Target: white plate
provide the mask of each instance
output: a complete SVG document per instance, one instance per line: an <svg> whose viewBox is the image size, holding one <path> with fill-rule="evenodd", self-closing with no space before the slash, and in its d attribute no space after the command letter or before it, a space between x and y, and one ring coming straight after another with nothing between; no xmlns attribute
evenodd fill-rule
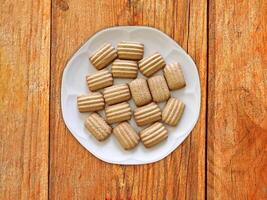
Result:
<svg viewBox="0 0 267 200"><path fill-rule="evenodd" d="M98 32L89 39L72 57L67 64L63 73L61 93L61 102L63 117L66 125L75 138L90 152L99 159L109 163L130 165L131 164L143 164L155 162L164 158L178 147L190 133L197 121L200 109L200 83L197 69L195 64L189 55L173 40L169 36L154 28L139 26L121 26L106 29ZM174 128L167 126L169 133L168 139L155 147L147 149L140 143L134 150L128 151L123 150L112 134L105 142L99 142L84 128L84 122L89 113L79 113L77 109L76 96L89 93L85 79L86 75L96 72L96 70L89 61L88 56L104 43L107 42L115 46L122 40L140 42L145 45L145 57L155 52L159 52L165 59L166 63L180 62L186 81L186 87L171 93L171 95L183 101L186 105L184 114L178 126ZM127 82L132 81L129 79L116 79L115 83ZM138 130L141 130L135 124L133 119L129 122ZM131 99L130 104L134 110L134 104ZM166 103L161 103L160 107L162 108ZM156 74L162 74L161 71ZM139 77L143 76L139 73ZM100 112L102 116L104 112Z"/></svg>

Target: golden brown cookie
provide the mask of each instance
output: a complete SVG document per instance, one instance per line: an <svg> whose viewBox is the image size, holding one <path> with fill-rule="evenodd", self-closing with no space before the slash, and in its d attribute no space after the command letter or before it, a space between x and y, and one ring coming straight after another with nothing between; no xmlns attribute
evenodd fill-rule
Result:
<svg viewBox="0 0 267 200"><path fill-rule="evenodd" d="M138 126L142 126L153 123L154 122L161 120L161 111L158 105L153 102L149 104L135 109L134 114L135 120Z"/></svg>
<svg viewBox="0 0 267 200"><path fill-rule="evenodd" d="M124 149L127 150L133 149L139 142L140 139L139 136L132 126L127 122L122 122L113 129L113 134L114 134L116 138Z"/></svg>
<svg viewBox="0 0 267 200"><path fill-rule="evenodd" d="M169 99L164 109L163 108L162 117L162 121L171 126L176 126L181 118L183 114L185 106L184 103L173 97Z"/></svg>
<svg viewBox="0 0 267 200"><path fill-rule="evenodd" d="M104 45L94 52L89 58L90 62L95 66L95 68L99 70L104 68L110 64L117 56L117 52L115 48L110 44L104 44Z"/></svg>
<svg viewBox="0 0 267 200"><path fill-rule="evenodd" d="M107 70L101 70L92 75L89 75L86 77L88 86L91 91L95 91L112 85L113 83L113 78L111 73Z"/></svg>
<svg viewBox="0 0 267 200"><path fill-rule="evenodd" d="M125 102L124 102L122 103L121 103L106 107L105 111L106 113L106 119L109 124L116 123L129 120L131 119L131 114L132 116L131 109L129 103Z"/></svg>
<svg viewBox="0 0 267 200"><path fill-rule="evenodd" d="M103 93L105 101L107 105L111 105L122 102L127 101L131 98L131 96L129 88L127 84L120 84L118 85L114 85L105 89Z"/></svg>
<svg viewBox="0 0 267 200"><path fill-rule="evenodd" d="M144 45L140 43L134 42L123 41L123 42L118 43L117 49L118 53L119 60L120 59L137 60L139 60L143 58L144 50Z"/></svg>
<svg viewBox="0 0 267 200"><path fill-rule="evenodd" d="M146 128L140 132L141 141L142 141L145 147L149 148L159 143L164 140L168 137L168 132L167 130L162 123L158 122L157 122L152 125Z"/></svg>
<svg viewBox="0 0 267 200"><path fill-rule="evenodd" d="M158 102L156 103L162 102L168 100L170 96L170 92L167 85L165 78L161 75L157 75L159 76L155 76L148 79L148 82L149 88L153 98L153 101Z"/></svg>
<svg viewBox="0 0 267 200"><path fill-rule="evenodd" d="M140 106L145 105L151 102L152 100L152 98L148 87L147 82L145 79L136 79L129 83L130 90L134 101L137 106Z"/></svg>
<svg viewBox="0 0 267 200"><path fill-rule="evenodd" d="M136 78L138 73L138 66L136 61L126 60L120 60L116 59L112 64L111 71L114 78Z"/></svg>
<svg viewBox="0 0 267 200"><path fill-rule="evenodd" d="M149 56L149 57L144 58L138 62L140 71L147 77L149 77L161 69L165 66L165 62L162 56L158 53L154 53L154 54Z"/></svg>
<svg viewBox="0 0 267 200"><path fill-rule="evenodd" d="M178 63L174 63L176 64L169 64L165 67L163 71L164 71L164 75L166 79L169 89L172 90L181 89L179 88L185 87L186 83L184 77L181 67Z"/></svg>
<svg viewBox="0 0 267 200"><path fill-rule="evenodd" d="M104 101L103 95L99 92L96 92L91 94L79 96L77 98L77 102L78 108L80 112L91 112L98 111L104 109L105 104Z"/></svg>
<svg viewBox="0 0 267 200"><path fill-rule="evenodd" d="M112 128L108 125L102 117L96 113L92 113L86 120L85 122L85 126L89 131L97 140L102 141L106 139L111 133L112 132Z"/></svg>

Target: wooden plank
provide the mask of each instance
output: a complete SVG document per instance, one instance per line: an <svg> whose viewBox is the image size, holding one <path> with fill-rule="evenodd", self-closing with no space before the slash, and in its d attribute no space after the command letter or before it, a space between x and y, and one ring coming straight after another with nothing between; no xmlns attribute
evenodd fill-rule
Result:
<svg viewBox="0 0 267 200"><path fill-rule="evenodd" d="M256 1L251 0L245 1L236 1L216 0L210 2L209 25L209 56L208 125L208 198L213 199L267 199L267 115L267 61L266 57L267 53L267 6L266 1L262 0Z"/></svg>
<svg viewBox="0 0 267 200"><path fill-rule="evenodd" d="M206 28L207 14L207 4L205 0L195 1L127 1L96 1L81 0L78 5L76 1L61 1L53 2L52 61L52 94L50 121L51 137L50 150L51 154L50 171L50 199L67 199L71 197L75 199L102 199L179 199L204 199L205 191L205 122L206 82L207 32ZM74 139L66 128L61 116L60 105L60 92L61 76L65 65L68 59L83 42L96 31L115 25L147 25L155 27L165 32L171 36L183 46L193 58L198 65L202 87L202 109L199 121L193 132L179 148L167 158L154 164L139 166L122 166L107 164L97 159L88 152Z"/></svg>
<svg viewBox="0 0 267 200"><path fill-rule="evenodd" d="M18 0L8 1L3 0L0 6L0 114L1 112L0 125L0 199L48 199L48 163L49 131L49 110L50 56L50 11L51 5L49 0L43 0L21 1Z"/></svg>

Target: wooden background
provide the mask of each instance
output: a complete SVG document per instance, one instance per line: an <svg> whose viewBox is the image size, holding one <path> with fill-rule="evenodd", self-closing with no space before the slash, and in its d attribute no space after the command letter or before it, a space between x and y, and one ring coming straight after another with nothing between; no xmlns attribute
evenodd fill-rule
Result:
<svg viewBox="0 0 267 200"><path fill-rule="evenodd" d="M180 199L267 199L267 2L263 0L165 0L78 0L30 0L26 1L16 0L2 0L0 7L0 172L0 199L97 199L129 199L143 200ZM201 83L202 101L199 121L189 137L167 158L156 163L140 166L122 166L107 164L97 159L85 150L68 131L63 122L60 109L60 92L61 76L67 61L77 48L96 32L104 28L119 25L145 25L157 28L174 38L191 56L198 66Z"/></svg>

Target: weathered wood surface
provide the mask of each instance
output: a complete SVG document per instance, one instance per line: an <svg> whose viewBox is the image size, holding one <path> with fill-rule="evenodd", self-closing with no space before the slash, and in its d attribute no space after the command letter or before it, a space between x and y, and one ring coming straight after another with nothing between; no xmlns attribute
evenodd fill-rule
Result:
<svg viewBox="0 0 267 200"><path fill-rule="evenodd" d="M216 0L210 2L209 17L209 71L208 94L208 177L207 193L209 199L267 199L267 99L267 3L263 0L255 1L251 0L245 1L222 1Z"/></svg>
<svg viewBox="0 0 267 200"><path fill-rule="evenodd" d="M266 114L267 100L267 5L264 0L252 1L186 0L178 1L142 0L94 1L82 0L78 2L73 0L13 1L3 0L0 6L0 127L0 199L74 199L202 199L206 197L210 199L267 199L267 119ZM178 149L165 159L157 163L141 166L120 166L107 164L95 158L82 147L71 135L63 123L60 108L60 92L61 76L67 61L81 44L98 30L117 25L146 25L158 28L172 37L190 54L198 66L202 89L202 104L200 118L192 133Z"/></svg>
<svg viewBox="0 0 267 200"><path fill-rule="evenodd" d="M75 199L117 199L179 199L203 199L205 191L205 120L207 56L207 2L203 0L196 2L188 1L94 1L81 0L78 4L77 1L54 1L52 8L52 51L51 80L50 139L50 188L49 193L51 199L67 199L71 197ZM202 89L202 109L199 121L193 132L179 148L167 158L157 163L141 166L120 166L107 164L97 159L89 153L74 139L66 128L62 119L60 108L60 92L61 76L67 61L81 44L90 36L101 29L117 25L146 25L158 28L172 37L187 50L197 64L200 74Z"/></svg>
<svg viewBox="0 0 267 200"><path fill-rule="evenodd" d="M0 199L48 199L48 181L49 113L50 53L50 0L42 0L20 1L19 0L9 1L3 0L0 6L0 115L0 179Z"/></svg>

